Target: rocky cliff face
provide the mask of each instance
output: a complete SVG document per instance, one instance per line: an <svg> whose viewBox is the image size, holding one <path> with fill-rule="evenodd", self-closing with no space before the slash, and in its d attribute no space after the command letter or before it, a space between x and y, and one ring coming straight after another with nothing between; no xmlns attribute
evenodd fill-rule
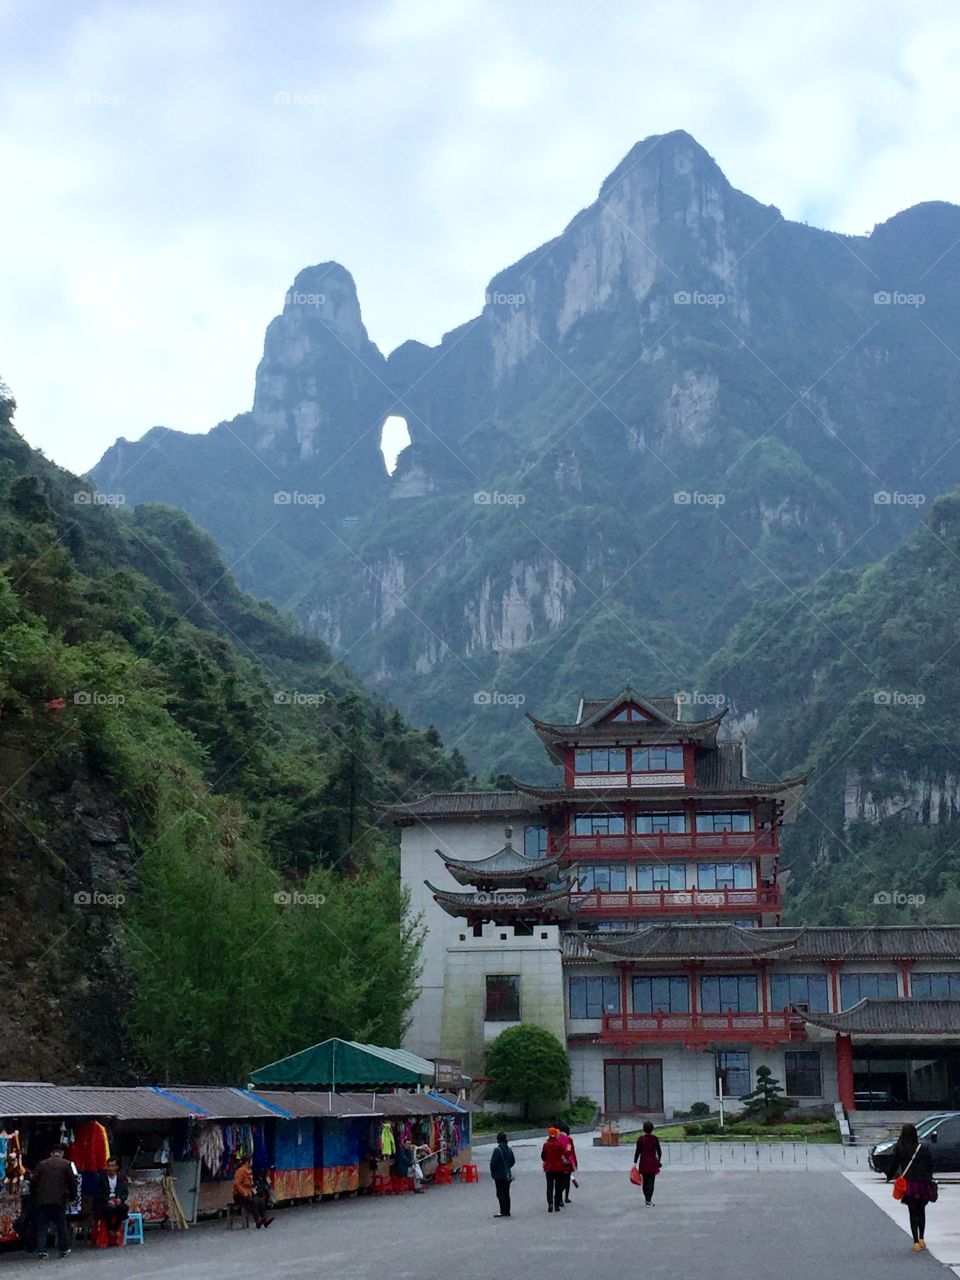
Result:
<svg viewBox="0 0 960 1280"><path fill-rule="evenodd" d="M252 412L204 437L149 436L136 447L120 442L95 471L102 488L123 484L130 500L161 498L184 506L221 539L245 584L296 609L401 707L467 742L477 765L534 769L540 754L517 730L520 698L543 714L568 709L571 692L626 680L683 690L756 600L784 601L833 567L861 566L895 548L934 496L960 481L951 405L960 392L960 368L948 351L960 349L960 261L948 251L960 235L960 209L940 204L920 206L857 238L796 224L731 187L713 159L686 133L672 133L639 142L562 234L492 279L482 312L431 348L408 341L384 360L366 338L351 278L333 263L301 273L267 336ZM412 441L389 482L377 454L380 424L390 411L405 416ZM276 489L327 495L325 505L275 507ZM484 690L511 694L510 704L473 701Z"/></svg>

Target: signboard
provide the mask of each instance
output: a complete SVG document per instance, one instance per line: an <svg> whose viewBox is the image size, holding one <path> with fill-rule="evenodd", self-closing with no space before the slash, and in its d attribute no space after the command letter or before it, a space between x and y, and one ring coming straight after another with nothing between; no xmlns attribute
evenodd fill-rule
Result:
<svg viewBox="0 0 960 1280"><path fill-rule="evenodd" d="M462 1062L458 1060L440 1059L434 1059L435 1072L434 1077L434 1084L438 1087L452 1089L459 1089L462 1084Z"/></svg>

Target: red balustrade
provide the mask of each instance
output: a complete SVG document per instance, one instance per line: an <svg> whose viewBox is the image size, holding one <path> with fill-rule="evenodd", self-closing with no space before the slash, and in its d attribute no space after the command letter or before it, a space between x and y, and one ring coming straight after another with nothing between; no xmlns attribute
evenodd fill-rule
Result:
<svg viewBox="0 0 960 1280"><path fill-rule="evenodd" d="M768 912L779 913L782 906L782 896L779 885L752 889L703 890L699 889L643 891L637 890L611 891L599 890L575 891L570 894L571 904L579 914L592 914L610 917L641 915L645 913L668 914L689 914L693 911L707 914Z"/></svg>
<svg viewBox="0 0 960 1280"><path fill-rule="evenodd" d="M779 1012L696 1012L604 1013L602 1023L601 1042L622 1044L677 1040L684 1042L740 1041L772 1044L785 1041L806 1039L803 1018L785 1009Z"/></svg>
<svg viewBox="0 0 960 1280"><path fill-rule="evenodd" d="M568 864L579 860L648 858L666 861L673 859L684 860L700 856L727 855L738 858L778 853L777 832L769 830L751 832L709 832L665 833L644 835L628 832L621 835L561 835L552 842L551 853L561 855Z"/></svg>

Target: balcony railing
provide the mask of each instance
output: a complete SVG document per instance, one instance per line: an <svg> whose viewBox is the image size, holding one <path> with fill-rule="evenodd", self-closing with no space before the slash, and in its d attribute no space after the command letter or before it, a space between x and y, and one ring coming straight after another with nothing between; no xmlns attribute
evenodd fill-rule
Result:
<svg viewBox="0 0 960 1280"><path fill-rule="evenodd" d="M633 1043L679 1039L685 1041L754 1041L771 1043L787 1040L803 1040L806 1034L802 1017L788 1011L740 1013L735 1012L695 1013L654 1012L646 1013L604 1013L600 1038L602 1042Z"/></svg>
<svg viewBox="0 0 960 1280"><path fill-rule="evenodd" d="M668 914L674 913L688 914L692 911L715 912L780 912L782 904L781 890L778 886L749 889L703 890L699 889L644 891L634 890L614 891L596 890L571 892L570 902L577 912L600 915L607 917L641 915L645 913Z"/></svg>
<svg viewBox="0 0 960 1280"><path fill-rule="evenodd" d="M753 832L693 832L673 834L565 835L556 838L552 852L561 854L568 863L582 859L629 858L683 859L700 855L718 855L757 856L778 852L776 831L767 829Z"/></svg>

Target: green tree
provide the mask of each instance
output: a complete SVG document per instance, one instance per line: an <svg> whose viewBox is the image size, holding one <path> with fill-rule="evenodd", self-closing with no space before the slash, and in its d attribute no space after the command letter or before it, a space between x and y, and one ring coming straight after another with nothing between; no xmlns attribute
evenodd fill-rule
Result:
<svg viewBox="0 0 960 1280"><path fill-rule="evenodd" d="M757 1080L754 1089L739 1099L744 1105L744 1118L767 1124L773 1124L780 1120L794 1104L794 1100L784 1096L781 1087L768 1066L762 1064L756 1071Z"/></svg>
<svg viewBox="0 0 960 1280"><path fill-rule="evenodd" d="M532 1104L537 1103L542 1111L564 1099L570 1090L570 1064L565 1048L558 1038L545 1028L523 1023L502 1031L488 1048L486 1056L486 1073L490 1080L486 1093L491 1099L522 1104L524 1120L530 1118Z"/></svg>

